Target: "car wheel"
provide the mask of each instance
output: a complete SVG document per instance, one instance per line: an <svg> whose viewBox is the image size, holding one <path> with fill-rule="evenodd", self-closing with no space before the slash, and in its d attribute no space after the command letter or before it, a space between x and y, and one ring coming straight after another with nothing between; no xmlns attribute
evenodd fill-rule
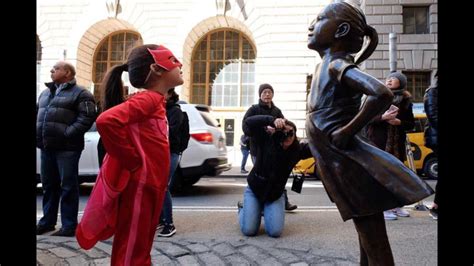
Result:
<svg viewBox="0 0 474 266"><path fill-rule="evenodd" d="M427 159L424 164L423 171L428 178L431 179L437 180L438 178L438 162L437 157L432 157L428 159Z"/></svg>

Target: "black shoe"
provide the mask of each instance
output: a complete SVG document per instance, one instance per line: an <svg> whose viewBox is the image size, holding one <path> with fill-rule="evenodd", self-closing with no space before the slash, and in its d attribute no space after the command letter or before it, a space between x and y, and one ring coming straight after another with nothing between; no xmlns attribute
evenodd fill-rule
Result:
<svg viewBox="0 0 474 266"><path fill-rule="evenodd" d="M71 237L75 236L75 230L73 229L64 229L62 228L56 232L50 235L52 236L56 236Z"/></svg>
<svg viewBox="0 0 474 266"><path fill-rule="evenodd" d="M38 225L36 227L36 235L41 235L47 232L54 231L55 229L55 227L53 226L50 227Z"/></svg>
<svg viewBox="0 0 474 266"><path fill-rule="evenodd" d="M169 237L173 236L176 232L176 229L174 225L172 224L166 224L163 228L163 230L159 233L158 234L159 237Z"/></svg>
<svg viewBox="0 0 474 266"><path fill-rule="evenodd" d="M248 171L244 169L244 170L239 171L244 174L246 174L250 171Z"/></svg>
<svg viewBox="0 0 474 266"><path fill-rule="evenodd" d="M431 208L429 211L429 215L435 220L438 220L438 210L435 208Z"/></svg>
<svg viewBox="0 0 474 266"><path fill-rule="evenodd" d="M285 206L285 210L287 211L291 211L297 209L298 206L290 203L288 202L286 202Z"/></svg>
<svg viewBox="0 0 474 266"><path fill-rule="evenodd" d="M162 222L161 221L158 225L156 230L159 231L160 231L164 228L165 224Z"/></svg>

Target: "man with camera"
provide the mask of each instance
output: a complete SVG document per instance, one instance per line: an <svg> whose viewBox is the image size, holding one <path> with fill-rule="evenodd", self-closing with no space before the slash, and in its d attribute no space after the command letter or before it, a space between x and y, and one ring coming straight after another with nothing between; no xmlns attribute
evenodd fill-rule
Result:
<svg viewBox="0 0 474 266"><path fill-rule="evenodd" d="M253 236L257 234L260 226L262 213L264 217L265 230L270 237L279 237L283 231L285 211L285 201L284 190L290 173L298 161L304 158L312 157L308 147L307 143L299 143L296 137L296 127L294 123L283 118L275 118L269 115L254 115L244 120L244 133L256 140L255 144L255 163L247 178L248 185L245 190L243 204L239 204L239 222L242 233L247 236Z"/></svg>

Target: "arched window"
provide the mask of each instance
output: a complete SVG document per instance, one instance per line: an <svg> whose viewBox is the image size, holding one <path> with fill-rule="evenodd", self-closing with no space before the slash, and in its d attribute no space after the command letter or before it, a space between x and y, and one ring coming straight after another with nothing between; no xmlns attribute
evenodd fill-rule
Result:
<svg viewBox="0 0 474 266"><path fill-rule="evenodd" d="M246 36L237 31L229 29L224 29L209 33L198 43L193 53L191 70L192 76L191 87L191 102L205 104L215 107L245 107L254 103L255 99L255 49Z"/></svg>
<svg viewBox="0 0 474 266"><path fill-rule="evenodd" d="M139 34L132 32L116 32L103 39L97 48L94 56L93 71L94 95L98 102L100 95L99 88L106 73L110 68L116 65L121 64L126 61L128 53L135 45L140 45L143 41ZM128 92L126 89L126 95Z"/></svg>

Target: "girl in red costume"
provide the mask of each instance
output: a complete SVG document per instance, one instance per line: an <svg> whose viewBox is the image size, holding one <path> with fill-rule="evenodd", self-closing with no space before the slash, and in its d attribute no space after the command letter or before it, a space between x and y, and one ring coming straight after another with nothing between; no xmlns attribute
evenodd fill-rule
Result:
<svg viewBox="0 0 474 266"><path fill-rule="evenodd" d="M170 158L169 153L168 130L164 96L170 88L183 84L181 64L168 49L160 45L144 45L133 48L125 64L113 67L107 74L103 82L103 105L105 110L97 119L96 124L107 152L95 185L76 231L76 238L83 249L91 249L98 241L107 239L114 235L111 261L111 265L151 265L151 249L166 189ZM124 101L123 88L121 77L122 71L128 71L130 83L137 88L143 88L147 90L137 94Z"/></svg>

